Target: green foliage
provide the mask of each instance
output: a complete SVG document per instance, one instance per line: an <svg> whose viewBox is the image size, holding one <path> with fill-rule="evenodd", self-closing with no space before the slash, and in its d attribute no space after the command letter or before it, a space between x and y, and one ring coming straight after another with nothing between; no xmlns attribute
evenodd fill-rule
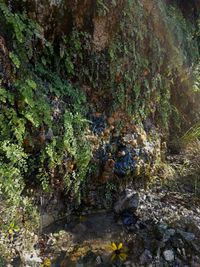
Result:
<svg viewBox="0 0 200 267"><path fill-rule="evenodd" d="M132 2L130 0L124 8L120 23L120 27L109 49L109 53L111 61L110 74L111 77L110 82L116 107L120 107L128 111L130 114L139 115L140 121L152 114L158 113L161 117L161 121L166 128L170 111L170 106L169 101L170 93L169 82L165 76L161 75L160 70L164 62L165 54L159 39L151 25L153 24L148 24L149 16L144 10L143 6L136 0ZM150 52L145 52L147 49L147 43L150 43L149 47ZM149 60L151 57L151 63Z"/></svg>
<svg viewBox="0 0 200 267"><path fill-rule="evenodd" d="M97 12L99 16L106 16L109 12L109 5L112 3L106 3L110 1L98 0L97 1ZM116 3L115 1L112 2Z"/></svg>
<svg viewBox="0 0 200 267"><path fill-rule="evenodd" d="M197 63L194 69L193 76L193 88L194 92L199 93L200 91L200 61L198 64Z"/></svg>
<svg viewBox="0 0 200 267"><path fill-rule="evenodd" d="M168 24L173 35L174 49L177 49L176 54L183 65L184 64L191 65L191 64L196 62L197 61L199 56L198 45L198 41L196 37L196 29L192 23L188 20L183 17L183 15L180 10L175 6L171 6L165 10L167 10L167 18ZM174 58L175 62L178 60Z"/></svg>
<svg viewBox="0 0 200 267"><path fill-rule="evenodd" d="M96 11L98 16L104 16L109 15L110 10L117 6L117 0L97 0L96 3Z"/></svg>
<svg viewBox="0 0 200 267"><path fill-rule="evenodd" d="M0 256L0 267L2 267L6 266L5 260Z"/></svg>
<svg viewBox="0 0 200 267"><path fill-rule="evenodd" d="M24 152L21 147L15 144L12 144L8 141L2 141L4 142L0 142L0 160L1 164L0 169L0 187L1 193L4 198L14 202L17 204L21 199L20 198L21 193L24 187L23 174L26 173L27 169L27 156Z"/></svg>
<svg viewBox="0 0 200 267"><path fill-rule="evenodd" d="M184 135L182 139L183 142L187 144L188 143L200 138L200 124L199 122L197 123L190 128Z"/></svg>
<svg viewBox="0 0 200 267"><path fill-rule="evenodd" d="M69 75L74 73L70 69L70 59L67 52L63 60L60 54L55 58L53 45L46 41L38 24L27 18L26 14L20 14L14 13L8 8L6 4L1 2L0 5L0 22L4 30L6 28L5 37L10 43L9 50L9 57L12 69L12 80L7 83L3 78L0 82L0 198L2 198L5 204L5 208L4 213L7 219L7 225L13 224L20 225L20 219L16 211L19 207L23 207L24 211L28 213L33 211L30 200L23 195L26 184L32 183L38 185L45 191L55 190L54 185L55 180L59 178L64 186L59 190L67 192L70 190L79 196L79 189L86 175L91 155L90 146L85 137L85 132L88 127L88 122L85 117L87 111L85 103L86 99L84 93L64 79L56 62L60 61L63 67ZM72 172L64 163L67 159L67 165L74 164L76 167ZM42 42L43 46L36 53L35 44ZM52 136L48 140L46 136L50 128L52 132ZM73 49L79 50L78 42Z"/></svg>
<svg viewBox="0 0 200 267"><path fill-rule="evenodd" d="M174 6L167 6L161 1L154 1L155 8L153 17L152 18L139 1L135 0L133 1L128 1L123 11L120 21L120 27L118 31L115 35L109 48L110 63L110 82L109 86L112 90L113 98L115 102L115 108L119 107L129 112L129 114L138 117L143 120L149 116L156 118L158 124L164 128L168 129L170 118L173 113L173 105L171 97L171 93L174 88L174 83L177 78L177 74L181 76L185 65L191 66L197 60L199 55L197 38L195 36L196 27L186 19L178 8ZM166 40L164 45L162 38ZM178 116L183 116L179 113Z"/></svg>
<svg viewBox="0 0 200 267"><path fill-rule="evenodd" d="M153 1L155 6L155 16L150 16L145 7L139 0L125 1L119 21L114 22L113 32L111 34L108 47L97 51L94 46L92 40L93 36L88 32L82 31L74 26L67 36L63 35L53 44L45 39L42 28L36 23L28 18L26 13L21 14L12 12L2 0L0 4L0 22L9 51L7 60L11 68L11 75L9 83L4 78L4 72L0 84L0 197L6 200L7 204L15 208L28 200L21 194L27 183L31 182L42 187L43 191L61 190L78 195L82 184L86 177L88 170L92 171L89 165L91 154L91 149L86 137L86 132L89 126L86 116L88 110L85 93L79 87L84 86L94 91L94 95L100 98L104 96L110 105L105 104L100 100L101 108L109 113L116 109L125 111L140 122L149 117L154 118L159 125L168 130L171 115L176 114L176 121L179 122L179 115L178 107L171 104L171 96L175 80L185 65L192 66L198 56L197 33L194 26L173 6L167 9L162 1ZM110 19L110 15L117 5L117 1L113 0L108 1L98 0L95 7L96 15ZM196 64L194 90L199 92L199 68ZM108 199L114 188L109 183L106 188ZM156 29L162 23L164 34ZM51 136L47 137L50 130Z"/></svg>
<svg viewBox="0 0 200 267"><path fill-rule="evenodd" d="M18 70L20 66L20 62L17 56L12 52L10 52L9 56L13 63L16 67Z"/></svg>
<svg viewBox="0 0 200 267"><path fill-rule="evenodd" d="M106 185L105 190L105 199L108 206L111 206L112 204L113 198L113 194L117 192L117 189L115 184L110 182L109 181Z"/></svg>

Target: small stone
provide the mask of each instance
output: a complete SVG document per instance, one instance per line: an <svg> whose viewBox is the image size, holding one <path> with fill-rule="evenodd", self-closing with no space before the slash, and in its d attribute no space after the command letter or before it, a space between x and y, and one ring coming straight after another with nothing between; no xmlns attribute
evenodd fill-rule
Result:
<svg viewBox="0 0 200 267"><path fill-rule="evenodd" d="M54 222L55 220L53 216L53 215L47 213L43 213L41 216L41 224L43 228L47 227L48 226Z"/></svg>
<svg viewBox="0 0 200 267"><path fill-rule="evenodd" d="M173 236L175 234L175 230L173 229L168 229L167 232L170 236Z"/></svg>
<svg viewBox="0 0 200 267"><path fill-rule="evenodd" d="M104 261L102 259L101 256L97 256L96 260L96 264L99 265Z"/></svg>
<svg viewBox="0 0 200 267"><path fill-rule="evenodd" d="M137 147L137 140L133 140L130 142L131 144L134 148Z"/></svg>
<svg viewBox="0 0 200 267"><path fill-rule="evenodd" d="M126 152L124 151L120 151L119 154L119 156L125 156L126 154Z"/></svg>
<svg viewBox="0 0 200 267"><path fill-rule="evenodd" d="M167 232L164 233L163 241L166 242L172 237L173 237L176 231L173 229L169 229L165 231Z"/></svg>
<svg viewBox="0 0 200 267"><path fill-rule="evenodd" d="M142 254L141 253L140 260L141 264L144 265L142 264L147 264L151 263L152 259L152 255L150 251L146 249L145 250Z"/></svg>
<svg viewBox="0 0 200 267"><path fill-rule="evenodd" d="M126 210L131 210L135 211L138 207L139 203L139 194L131 189L126 189L122 194L119 199L116 203L114 207L114 209L116 213L120 213Z"/></svg>
<svg viewBox="0 0 200 267"><path fill-rule="evenodd" d="M140 144L144 144L144 143L147 139L146 134L140 134L138 137L138 143Z"/></svg>
<svg viewBox="0 0 200 267"><path fill-rule="evenodd" d="M109 117L108 120L108 124L110 125L114 124L115 120L113 117Z"/></svg>
<svg viewBox="0 0 200 267"><path fill-rule="evenodd" d="M123 137L123 141L126 143L129 143L133 141L134 139L135 141L135 138L133 134L127 134Z"/></svg>
<svg viewBox="0 0 200 267"><path fill-rule="evenodd" d="M30 253L32 252L23 252L21 256L20 254L20 257L23 263L27 265L25 266L34 266L38 263L41 263L42 261L40 257L39 258L35 251L34 252Z"/></svg>
<svg viewBox="0 0 200 267"><path fill-rule="evenodd" d="M132 265L131 261L127 261L123 263L125 264L124 265L127 267L132 267Z"/></svg>
<svg viewBox="0 0 200 267"><path fill-rule="evenodd" d="M177 231L183 238L184 239L189 242L193 241L195 239L195 235L192 233L187 232L179 230Z"/></svg>
<svg viewBox="0 0 200 267"><path fill-rule="evenodd" d="M105 129L103 133L105 135L103 136L108 136L110 133L110 129L108 128L106 129Z"/></svg>
<svg viewBox="0 0 200 267"><path fill-rule="evenodd" d="M53 131L50 127L48 131L46 134L46 139L50 141L53 139L54 133L53 135Z"/></svg>
<svg viewBox="0 0 200 267"><path fill-rule="evenodd" d="M174 254L173 250L165 250L163 253L163 255L166 261L170 262L174 261Z"/></svg>

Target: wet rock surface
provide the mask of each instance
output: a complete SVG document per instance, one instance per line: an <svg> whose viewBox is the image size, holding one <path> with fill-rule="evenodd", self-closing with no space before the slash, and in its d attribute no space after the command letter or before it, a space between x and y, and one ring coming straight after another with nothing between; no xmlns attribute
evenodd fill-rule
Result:
<svg viewBox="0 0 200 267"><path fill-rule="evenodd" d="M182 194L178 192L172 191L165 185L161 186L159 181L156 186L152 186L152 188L135 190L130 186L121 192L115 192L115 202L110 210L98 210L91 206L83 205L79 210L75 211L65 218L55 222L42 230L42 234L28 234L29 242L19 238L25 233L18 232L15 240L10 240L8 247L17 252L18 256L14 261L10 262L11 266L40 266L49 258L52 267L62 266L67 267L88 267L105 266L109 267L128 266L181 266L200 266L200 204L199 200L189 193ZM109 248L112 241L118 245L122 243L124 248L127 248L127 258L124 260L119 260L120 250L116 252ZM115 253L117 255L115 260L110 260ZM45 212L49 209L47 204Z"/></svg>
<svg viewBox="0 0 200 267"><path fill-rule="evenodd" d="M16 238L10 241L8 247L16 252L17 257L14 261L10 262L11 266L41 266L48 259L53 267L61 266L68 267L75 267L80 266L85 267L108 266L106 267L132 266L154 266L158 267L163 266L193 266L197 267L200 266L200 200L187 191L181 192L174 191L175 187L168 186L165 184L161 185L161 181L159 178L152 186L146 189L136 189L130 185L123 190L118 191L114 188L114 197L111 202L110 210L102 209L104 201L107 197L108 192L105 192L105 187L102 187L102 192L98 195L96 186L91 185L90 195L86 197L93 199L93 205L89 201L89 205L83 204L77 209L67 215L67 208L65 211L65 218L60 217L51 224L48 219L48 224L44 224L42 233L33 235L30 233L26 236L31 240L26 242L19 236L24 236L24 233L16 233ZM52 212L58 204L55 202L52 208L48 200L44 201L43 216L57 214ZM127 258L120 260L119 253L125 253L118 249L114 250L109 248L113 241L118 247L121 242L126 250ZM63 203L58 205L63 209ZM114 254L116 260L111 260Z"/></svg>
<svg viewBox="0 0 200 267"><path fill-rule="evenodd" d="M114 209L116 213L120 213L124 211L134 211L138 208L139 202L139 196L138 192L135 191L130 189L126 189L121 195L118 200L115 204Z"/></svg>
<svg viewBox="0 0 200 267"><path fill-rule="evenodd" d="M86 209L78 216L71 217L71 221L62 221L52 228L47 228L45 235L40 237L40 252L42 242L44 246L43 252L39 255L42 259L46 257L51 258L53 266L83 267L108 266L194 266L200 266L200 212L196 205L190 204L190 209L187 205L187 202L184 196L174 193L167 192L163 189L159 188L152 190L139 190L137 193L129 188L124 191L114 206L113 210L92 213L92 211ZM124 261L110 261L114 252L108 247L112 241L118 244L122 242L127 249L128 258Z"/></svg>

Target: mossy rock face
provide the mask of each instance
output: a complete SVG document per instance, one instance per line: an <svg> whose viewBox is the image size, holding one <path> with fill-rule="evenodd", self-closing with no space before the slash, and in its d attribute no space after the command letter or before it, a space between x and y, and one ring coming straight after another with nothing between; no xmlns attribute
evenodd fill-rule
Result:
<svg viewBox="0 0 200 267"><path fill-rule="evenodd" d="M38 188L72 202L76 199L80 202L80 193L84 191L84 186L105 185L108 189L107 195L128 178L130 182L136 177L149 176L156 162L160 160L162 144L169 138L178 136L189 124L199 117L199 90L193 90L193 81L199 74L197 63L199 56L199 27L196 19L185 15L184 4L176 5L161 1L106 1L102 0L94 1L30 1L1 1L0 6L0 99L0 187L6 205L14 207L28 206L24 198L25 189L31 185L34 189ZM21 217L14 211L6 222L13 221L21 225ZM28 215L32 214L30 201ZM196 1L193 9L199 9Z"/></svg>

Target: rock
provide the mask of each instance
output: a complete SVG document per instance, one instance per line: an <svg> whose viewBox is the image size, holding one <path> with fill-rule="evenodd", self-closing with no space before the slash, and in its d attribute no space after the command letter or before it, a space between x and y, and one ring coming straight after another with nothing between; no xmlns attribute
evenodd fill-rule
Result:
<svg viewBox="0 0 200 267"><path fill-rule="evenodd" d="M163 253L164 259L169 262L170 262L174 261L174 257L175 258L173 250L165 250Z"/></svg>
<svg viewBox="0 0 200 267"><path fill-rule="evenodd" d="M101 257L102 256L97 256L96 260L96 264L99 265L103 263L103 261Z"/></svg>
<svg viewBox="0 0 200 267"><path fill-rule="evenodd" d="M131 143L132 141L136 141L137 142L136 138L135 140L135 135L133 134L127 134L122 138L125 143Z"/></svg>
<svg viewBox="0 0 200 267"><path fill-rule="evenodd" d="M96 114L96 116L91 116L90 121L91 119L91 131L96 135L101 134L105 129L105 120L103 116L99 114Z"/></svg>
<svg viewBox="0 0 200 267"><path fill-rule="evenodd" d="M134 148L137 147L137 140L132 140L130 143Z"/></svg>
<svg viewBox="0 0 200 267"><path fill-rule="evenodd" d="M138 208L139 202L139 194L131 189L126 189L122 194L119 199L116 203L114 207L114 209L116 213L120 213L126 210L129 210L134 211Z"/></svg>
<svg viewBox="0 0 200 267"><path fill-rule="evenodd" d="M118 155L121 157L127 156L126 155L126 151L122 150L123 151L119 151Z"/></svg>
<svg viewBox="0 0 200 267"><path fill-rule="evenodd" d="M78 264L81 264L76 266L78 266L83 267L81 266L86 267L91 267L95 266L97 256L96 255L96 254L91 251L88 251L86 255L81 258L78 262Z"/></svg>
<svg viewBox="0 0 200 267"><path fill-rule="evenodd" d="M116 159L114 167L114 171L117 175L121 176L125 176L128 175L134 171L136 167L136 162L133 158L130 152L124 150L120 152L120 157Z"/></svg>
<svg viewBox="0 0 200 267"><path fill-rule="evenodd" d="M132 225L135 225L137 223L138 219L138 218L134 213L127 211L125 211L122 215L122 221L124 226L129 227Z"/></svg>
<svg viewBox="0 0 200 267"><path fill-rule="evenodd" d="M182 239L181 238L177 238L175 235L171 240L172 244L174 248L183 248L184 247L184 243Z"/></svg>
<svg viewBox="0 0 200 267"><path fill-rule="evenodd" d="M137 140L139 144L144 144L145 141L146 143L147 137L145 133L142 133L144 134L140 134L138 137L138 140Z"/></svg>
<svg viewBox="0 0 200 267"><path fill-rule="evenodd" d="M52 140L54 136L53 131L51 128L49 128L47 133L46 134L46 140L52 141L50 140Z"/></svg>
<svg viewBox="0 0 200 267"><path fill-rule="evenodd" d="M163 242L167 242L170 238L174 236L176 231L173 229L168 229L164 232L163 241Z"/></svg>
<svg viewBox="0 0 200 267"><path fill-rule="evenodd" d="M109 117L108 119L108 123L109 125L113 125L115 121L116 120L112 117Z"/></svg>
<svg viewBox="0 0 200 267"><path fill-rule="evenodd" d="M153 127L153 126L152 122L148 119L144 121L144 128L146 132L149 132Z"/></svg>
<svg viewBox="0 0 200 267"><path fill-rule="evenodd" d="M139 259L140 259L140 262L143 266L143 264L147 264L151 263L152 259L152 255L150 251L146 249L145 250L141 255Z"/></svg>
<svg viewBox="0 0 200 267"><path fill-rule="evenodd" d="M167 230L167 234L169 234L171 236L173 236L175 233L176 232L175 229L169 229Z"/></svg>
<svg viewBox="0 0 200 267"><path fill-rule="evenodd" d="M130 261L126 261L125 263L124 261L124 266L129 267L133 267L132 262Z"/></svg>
<svg viewBox="0 0 200 267"><path fill-rule="evenodd" d="M38 256L36 252L34 250L31 254L31 252L27 252L23 251L23 254L20 255L21 259L21 260L25 265L26 266L38 266L41 262L42 264L42 259L39 257Z"/></svg>
<svg viewBox="0 0 200 267"><path fill-rule="evenodd" d="M177 230L177 231L183 238L184 239L188 242L190 242L194 240L195 239L195 235L192 233L186 232L181 230Z"/></svg>
<svg viewBox="0 0 200 267"><path fill-rule="evenodd" d="M55 220L54 216L50 214L46 213L43 213L41 216L41 224L43 228L47 227L48 226L54 222Z"/></svg>

